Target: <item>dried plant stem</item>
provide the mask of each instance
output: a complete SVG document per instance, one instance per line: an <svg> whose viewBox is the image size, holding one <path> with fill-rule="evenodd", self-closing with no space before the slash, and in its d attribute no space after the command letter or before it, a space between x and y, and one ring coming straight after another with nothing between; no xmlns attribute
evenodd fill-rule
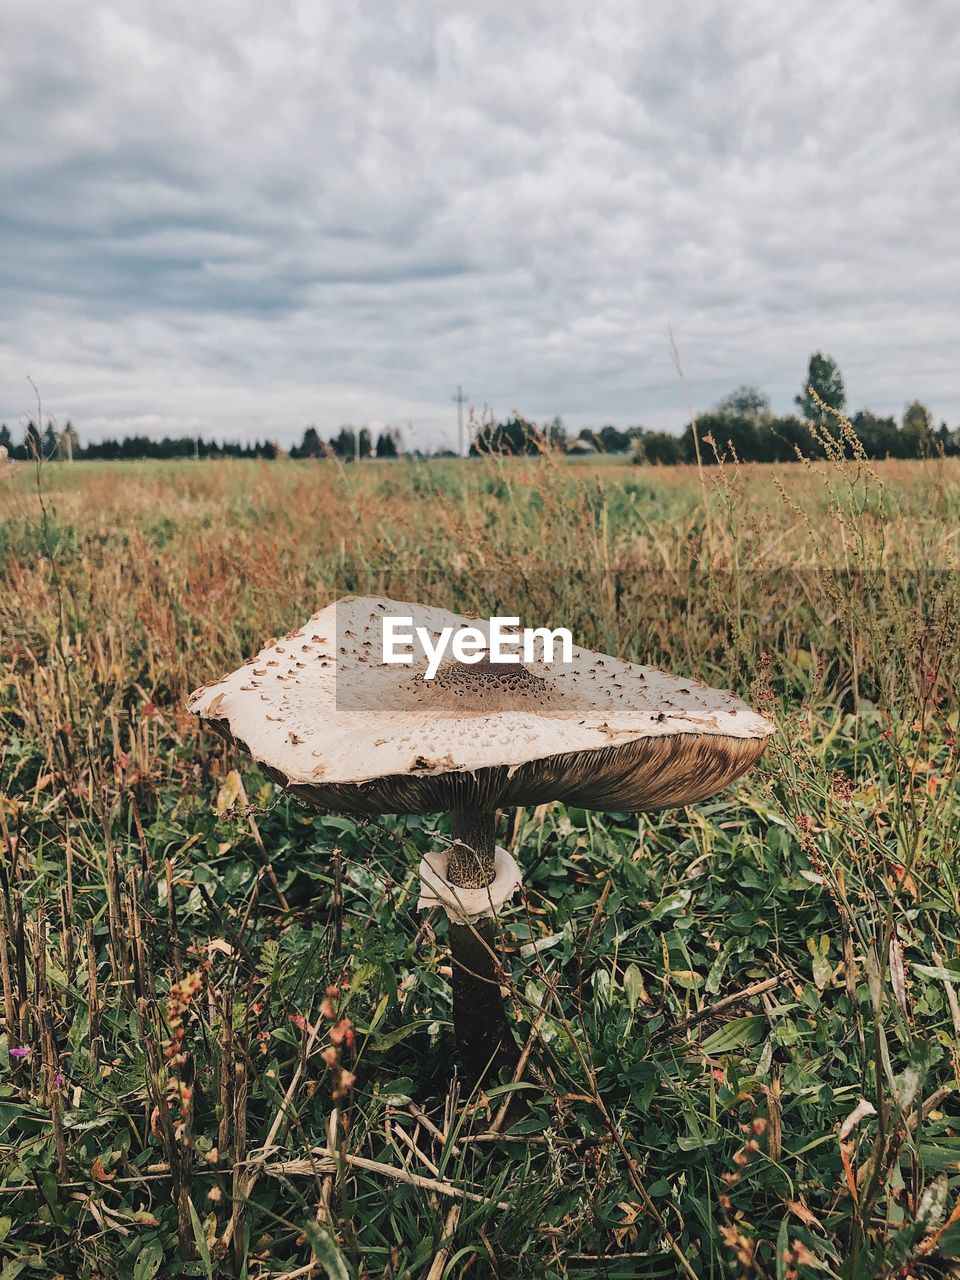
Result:
<svg viewBox="0 0 960 1280"><path fill-rule="evenodd" d="M248 811L247 817L249 828L253 837L262 864L277 896L278 901L285 912L290 910L289 902L281 889L257 823L253 813ZM241 803L247 810L251 808L241 779L239 783L238 797Z"/></svg>
<svg viewBox="0 0 960 1280"><path fill-rule="evenodd" d="M410 1135L403 1129L398 1126L393 1129L393 1131L420 1161L434 1176L438 1176L440 1171L438 1167L421 1149Z"/></svg>
<svg viewBox="0 0 960 1280"><path fill-rule="evenodd" d="M555 989L551 988L545 997L533 1022L526 1042L514 1071L511 1083L516 1084L521 1081L535 1043L546 1016L547 1008L555 993ZM515 1095L508 1094L490 1126L487 1136L496 1136L506 1119Z"/></svg>
<svg viewBox="0 0 960 1280"><path fill-rule="evenodd" d="M274 1148L281 1126L288 1117L289 1108L302 1076L305 1064L321 1028L319 1019L311 1028L302 1057L295 1070L269 1130L260 1154L260 1161ZM260 1164L245 1179L241 1174L239 1184L235 1175L234 1210L224 1232L216 1244L218 1248L225 1250L235 1236L239 1219L238 1206L249 1199L258 1179L260 1170L267 1167ZM239 1164L240 1157L238 1152L237 1159Z"/></svg>
<svg viewBox="0 0 960 1280"><path fill-rule="evenodd" d="M170 859L165 859L164 865L166 884L169 939L171 951L171 966L174 979L179 979L182 975L182 959L179 941L179 936L174 884L173 868Z"/></svg>
<svg viewBox="0 0 960 1280"><path fill-rule="evenodd" d="M258 1165L257 1171L274 1177L297 1176L312 1176L319 1172L337 1171L341 1162L350 1167L381 1175L395 1181L401 1182L452 1197L480 1204L490 1204L489 1199L478 1193L469 1191L437 1178L427 1177L384 1163L347 1153L333 1154L325 1147L312 1150L309 1157ZM502 1210L508 1210L510 1206L504 1202L496 1202L496 1207Z"/></svg>
<svg viewBox="0 0 960 1280"><path fill-rule="evenodd" d="M0 909L0 981L2 981L5 1021L5 1027L8 1037L9 1047L15 1047L17 1038L17 1021L15 1007L13 983L9 962L7 933L5 912Z"/></svg>
<svg viewBox="0 0 960 1280"><path fill-rule="evenodd" d="M443 1244L434 1257L430 1268L424 1280L440 1280L450 1255L450 1244L459 1221L461 1210L460 1203L456 1203L450 1207L445 1220L442 1233Z"/></svg>
<svg viewBox="0 0 960 1280"><path fill-rule="evenodd" d="M651 1047L682 1033L710 1018L718 1015L745 1000L759 996L776 988L784 980L785 972L771 978L759 981L702 1009L679 1022L660 1029L651 1038Z"/></svg>
<svg viewBox="0 0 960 1280"><path fill-rule="evenodd" d="M332 1227L333 1223L331 1208L334 1178L333 1171L323 1174L323 1179L320 1198L318 1205L316 1217L319 1224ZM334 1107L329 1118L327 1133L328 1143L328 1149L333 1151L338 1148L339 1109Z"/></svg>
<svg viewBox="0 0 960 1280"><path fill-rule="evenodd" d="M446 1145L448 1140L447 1136L416 1103L411 1102L408 1107L408 1112L424 1126L441 1144ZM453 1154L458 1157L461 1153L460 1148L456 1143L452 1143L450 1148Z"/></svg>
<svg viewBox="0 0 960 1280"><path fill-rule="evenodd" d="M88 1034L89 1058L94 1065L98 1062L100 1039L99 1027L100 1023L100 1014L95 947L93 933L93 921L88 918L85 922L86 955L87 963Z"/></svg>

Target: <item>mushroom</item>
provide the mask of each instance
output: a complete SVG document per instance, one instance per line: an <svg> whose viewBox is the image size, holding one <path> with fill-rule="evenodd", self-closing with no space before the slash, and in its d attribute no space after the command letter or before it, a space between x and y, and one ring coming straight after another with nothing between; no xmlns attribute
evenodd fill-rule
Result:
<svg viewBox="0 0 960 1280"><path fill-rule="evenodd" d="M573 646L571 661L494 662L480 652L474 661L442 660L430 680L427 660L414 654L405 666L384 661L384 618L407 618L428 637L473 626L488 637L490 624L440 609L382 598L345 597L312 617L303 627L268 645L237 671L192 693L187 708L215 731L244 750L287 792L315 808L356 815L452 812L452 844L421 861L421 907L439 905L447 912L453 969L454 1028L463 1072L471 1084L517 1060L517 1050L502 1003L494 930L495 911L516 892L522 874L509 852L496 846L496 815L500 808L557 801L593 810L652 811L695 803L721 790L757 763L775 726L734 696L699 682Z"/></svg>

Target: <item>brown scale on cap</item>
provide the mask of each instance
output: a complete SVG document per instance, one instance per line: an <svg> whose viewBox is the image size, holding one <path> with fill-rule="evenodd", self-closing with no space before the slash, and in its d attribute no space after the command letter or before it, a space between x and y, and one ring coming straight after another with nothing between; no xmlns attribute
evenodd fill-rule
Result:
<svg viewBox="0 0 960 1280"><path fill-rule="evenodd" d="M419 672L414 680L421 704L435 708L439 713L445 706L455 713L471 711L483 714L495 712L526 709L536 714L560 705L561 698L548 678L534 674L520 663L494 662L484 655L478 662L469 664L454 661L440 665L432 681L427 681Z"/></svg>

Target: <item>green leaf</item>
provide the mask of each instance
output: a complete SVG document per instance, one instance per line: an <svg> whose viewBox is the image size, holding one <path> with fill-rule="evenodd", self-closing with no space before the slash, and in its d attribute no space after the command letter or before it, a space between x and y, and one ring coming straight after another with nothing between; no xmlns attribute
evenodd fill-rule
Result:
<svg viewBox="0 0 960 1280"><path fill-rule="evenodd" d="M960 983L960 971L942 966L929 965L914 963L912 967L915 973L921 976L940 981Z"/></svg>
<svg viewBox="0 0 960 1280"><path fill-rule="evenodd" d="M344 1258L332 1235L317 1224L315 1220L309 1219L305 1225L305 1231L317 1259L326 1271L329 1280L352 1280Z"/></svg>
<svg viewBox="0 0 960 1280"><path fill-rule="evenodd" d="M511 1126L508 1132L513 1135L519 1135L537 1133L549 1127L552 1118L541 1113L534 1113Z"/></svg>
<svg viewBox="0 0 960 1280"><path fill-rule="evenodd" d="M701 1042L701 1049L710 1054L718 1054L741 1048L751 1047L759 1043L764 1037L767 1027L767 1019L762 1015L750 1015L735 1019L713 1033Z"/></svg>
<svg viewBox="0 0 960 1280"><path fill-rule="evenodd" d="M822 991L831 981L833 976L833 967L827 957L830 949L830 936L824 932L818 940L809 936L806 941L806 946L812 958L812 970L814 982L818 990Z"/></svg>
<svg viewBox="0 0 960 1280"><path fill-rule="evenodd" d="M722 948L710 968L705 983L705 991L713 995L719 992L721 980L731 955L731 950L729 945Z"/></svg>
<svg viewBox="0 0 960 1280"><path fill-rule="evenodd" d="M205 1269L208 1280L212 1280L214 1275L211 1258L203 1226L200 1220L191 1197L188 1202L195 1240L200 1257Z"/></svg>
<svg viewBox="0 0 960 1280"><path fill-rule="evenodd" d="M953 1260L960 1257L960 1223L948 1229L940 1238L938 1246L939 1250L945 1258Z"/></svg>
<svg viewBox="0 0 960 1280"><path fill-rule="evenodd" d="M690 901L692 896L692 890L684 889L675 892L662 899L651 911L648 917L648 922L652 923L659 920L668 915L678 913L684 909Z"/></svg>
<svg viewBox="0 0 960 1280"><path fill-rule="evenodd" d="M420 1019L413 1021L382 1036L377 1036L373 1043L373 1048L378 1052L383 1052L393 1047L418 1030L430 1025L431 1019Z"/></svg>
<svg viewBox="0 0 960 1280"><path fill-rule="evenodd" d="M634 1011L637 1004L642 998L645 990L642 973L636 964L631 963L624 972L623 987L627 1000L630 1013Z"/></svg>
<svg viewBox="0 0 960 1280"><path fill-rule="evenodd" d="M163 1261L163 1249L160 1241L154 1238L145 1242L137 1256L133 1270L133 1280L151 1280L157 1273Z"/></svg>
<svg viewBox="0 0 960 1280"><path fill-rule="evenodd" d="M788 1233L789 1229L789 1213L785 1213L782 1219L778 1232L775 1252L776 1270L776 1280L784 1280L786 1267L786 1255L789 1243Z"/></svg>

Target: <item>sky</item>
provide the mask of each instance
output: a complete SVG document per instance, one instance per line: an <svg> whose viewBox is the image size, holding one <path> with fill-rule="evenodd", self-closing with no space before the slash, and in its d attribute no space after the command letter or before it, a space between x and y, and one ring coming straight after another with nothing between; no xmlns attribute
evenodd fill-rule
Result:
<svg viewBox="0 0 960 1280"><path fill-rule="evenodd" d="M0 422L23 423L41 395L44 414L72 420L85 440L135 432L294 442L310 422L328 436L345 423L401 424L408 447L455 445L457 384L473 407L580 425L637 424L674 431L740 383L759 384L781 413L791 410L811 352L822 349L840 363L851 407L898 414L916 397L953 426L959 424L958 325L960 306L960 25L953 0L797 0L781 6L761 0L411 2L184 0L54 0L8 7L0 50ZM681 383L671 352L671 330L684 368Z"/></svg>

